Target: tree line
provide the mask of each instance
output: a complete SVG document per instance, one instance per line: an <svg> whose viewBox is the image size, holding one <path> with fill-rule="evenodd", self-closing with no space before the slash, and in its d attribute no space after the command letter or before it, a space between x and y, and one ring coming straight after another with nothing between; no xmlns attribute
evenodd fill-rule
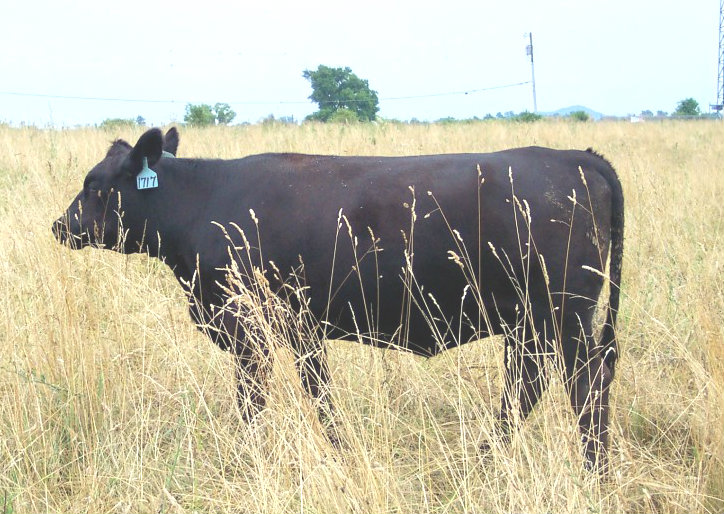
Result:
<svg viewBox="0 0 724 514"><path fill-rule="evenodd" d="M308 98L318 104L318 110L306 117L304 121L337 122L346 123L376 121L379 110L379 100L378 93L370 88L368 81L357 76L349 67L335 68L320 64L316 70L304 70L302 76L310 82L312 93ZM185 109L184 122L193 126L229 125L237 115L228 103L217 103L213 106L206 104L188 104ZM452 118L441 118L438 123L503 119L520 122L533 122L543 119L543 115L526 111L516 114L510 111L505 114L498 112L495 116L488 114L482 118L463 120ZM685 98L678 103L671 117L695 117L704 116L698 103L694 98ZM105 121L101 124L102 128L116 127L120 125L133 124L143 125L146 121L140 116L135 120L114 119ZM564 117L574 121L590 121L590 115L584 111L575 111ZM656 114L649 110L645 110L640 113L641 118L652 117L669 117L668 113L658 110ZM262 122L295 122L293 118L283 117L278 120L272 114ZM414 118L409 122L416 123Z"/></svg>

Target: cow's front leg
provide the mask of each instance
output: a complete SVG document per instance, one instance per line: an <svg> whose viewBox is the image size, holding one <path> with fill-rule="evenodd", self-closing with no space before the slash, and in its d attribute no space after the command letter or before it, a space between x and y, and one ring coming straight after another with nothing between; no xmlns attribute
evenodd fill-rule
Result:
<svg viewBox="0 0 724 514"><path fill-rule="evenodd" d="M242 417L245 421L250 422L258 412L262 410L265 404L264 392L269 372L271 368L271 358L268 350L265 345L260 347L247 344L240 349L235 356L237 387L237 401Z"/></svg>
<svg viewBox="0 0 724 514"><path fill-rule="evenodd" d="M329 389L330 377L325 347L322 342L318 347L312 348L297 358L297 364L303 386L309 394L316 405L320 421L325 425L328 437L333 446L339 446L339 438L334 423L334 409Z"/></svg>

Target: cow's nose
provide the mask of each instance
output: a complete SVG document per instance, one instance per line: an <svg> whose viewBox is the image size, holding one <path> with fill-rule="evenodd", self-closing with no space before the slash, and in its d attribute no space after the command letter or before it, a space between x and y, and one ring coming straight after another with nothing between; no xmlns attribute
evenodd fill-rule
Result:
<svg viewBox="0 0 724 514"><path fill-rule="evenodd" d="M51 229L55 237L59 242L63 243L67 240L68 236L68 228L62 217L56 220L52 225Z"/></svg>

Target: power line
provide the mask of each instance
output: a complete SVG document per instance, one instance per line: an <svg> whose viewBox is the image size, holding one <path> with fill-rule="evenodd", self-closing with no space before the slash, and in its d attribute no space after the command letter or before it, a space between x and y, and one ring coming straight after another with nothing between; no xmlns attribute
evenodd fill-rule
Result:
<svg viewBox="0 0 724 514"><path fill-rule="evenodd" d="M464 91L449 92L407 96L389 97L381 98L380 100L390 101L391 100L399 100L416 99L446 96L461 95L466 95L499 89L503 89L525 85L531 83L529 81L515 83L495 86L485 88L475 89Z"/></svg>
<svg viewBox="0 0 724 514"><path fill-rule="evenodd" d="M29 93L13 91L0 91L0 95L36 98L43 98L67 100L92 101L135 103L176 104L181 104L192 103L187 101L164 99L149 99L81 96L69 95L62 95L39 93ZM379 98L380 101L391 101L420 99L438 97L468 95L495 90L516 87L526 85L532 83L529 81L521 82L474 89L458 91L444 92L415 95L388 97ZM310 100L304 101L254 101L245 100L241 101L230 101L227 103L238 105L275 105L279 104L283 105L298 104L321 103L334 103L337 101L328 101L314 102ZM366 102L370 100L347 100L348 103L359 101L360 102Z"/></svg>
<svg viewBox="0 0 724 514"><path fill-rule="evenodd" d="M94 97L82 96L60 95L37 93L28 93L9 91L1 91L0 95L40 98L61 99L72 100L95 101L121 102L136 103L183 103L175 100L145 99L114 98L112 97Z"/></svg>

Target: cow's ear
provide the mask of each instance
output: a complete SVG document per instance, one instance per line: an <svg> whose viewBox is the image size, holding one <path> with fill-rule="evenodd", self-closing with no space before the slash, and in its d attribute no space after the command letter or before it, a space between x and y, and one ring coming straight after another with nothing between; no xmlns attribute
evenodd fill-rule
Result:
<svg viewBox="0 0 724 514"><path fill-rule="evenodd" d="M171 154L176 157L179 143L179 135L178 131L175 127L171 127L167 132L164 138L163 151Z"/></svg>
<svg viewBox="0 0 724 514"><path fill-rule="evenodd" d="M144 158L147 159L148 166L152 166L158 162L162 155L163 139L162 133L159 129L155 128L147 131L141 136L136 144L128 154L123 164L123 170L135 176L144 168Z"/></svg>

